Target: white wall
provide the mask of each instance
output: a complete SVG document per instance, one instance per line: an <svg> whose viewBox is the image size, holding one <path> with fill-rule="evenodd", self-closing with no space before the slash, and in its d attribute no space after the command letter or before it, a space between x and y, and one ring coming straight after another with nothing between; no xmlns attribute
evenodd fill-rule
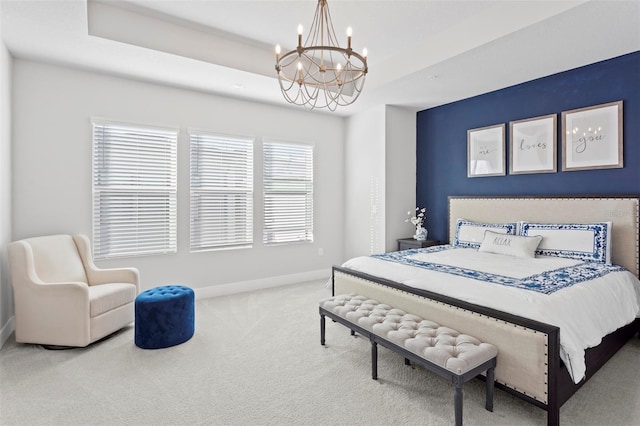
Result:
<svg viewBox="0 0 640 426"><path fill-rule="evenodd" d="M385 106L379 106L349 117L346 134L345 159L345 259L368 254L384 252L384 233L385 161L384 157L385 145Z"/></svg>
<svg viewBox="0 0 640 426"><path fill-rule="evenodd" d="M393 251L397 249L397 239L411 237L415 232L414 225L404 222L408 211L414 212L416 205L416 124L417 116L414 111L393 106L386 106L385 177L386 192L385 205L385 245L386 251Z"/></svg>
<svg viewBox="0 0 640 426"><path fill-rule="evenodd" d="M348 118L345 154L345 258L396 250L397 246L396 239L413 235L412 225L405 223L406 212L415 208L416 179L416 112L397 107L381 105Z"/></svg>
<svg viewBox="0 0 640 426"><path fill-rule="evenodd" d="M343 260L343 221L344 119L329 115L265 105L28 61L16 59L14 63L13 156L13 239L57 233L85 233L92 236L91 116L137 123L180 127L178 154L178 254L136 257L98 262L101 267L134 266L140 269L143 289L171 283L193 286L201 296L273 285L290 281L329 276L330 266ZM185 129L192 127L226 134L254 136L258 142L255 146L255 176L254 247L250 249L189 253L189 216L188 137ZM262 172L261 137L314 143L314 243L266 247L261 244ZM318 255L321 247L325 255Z"/></svg>
<svg viewBox="0 0 640 426"><path fill-rule="evenodd" d="M12 239L11 216L11 103L12 59L0 35L0 347L4 343L13 330L13 296L9 276L9 271L7 261L7 244ZM0 3L0 14L2 5Z"/></svg>

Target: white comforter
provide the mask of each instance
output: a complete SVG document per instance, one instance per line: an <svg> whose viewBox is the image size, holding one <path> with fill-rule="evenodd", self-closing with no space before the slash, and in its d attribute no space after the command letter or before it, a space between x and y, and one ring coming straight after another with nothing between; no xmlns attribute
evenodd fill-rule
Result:
<svg viewBox="0 0 640 426"><path fill-rule="evenodd" d="M628 271L613 272L599 278L575 284L550 294L545 294L432 270L369 257L356 257L344 263L344 267L394 281L408 286L433 292L557 326L560 330L561 359L565 362L573 380L577 384L586 374L585 349L598 345L604 336L631 322L640 315L640 281ZM410 257L426 262L454 266L516 278L521 278L564 267L575 265L582 262L569 259L550 257L527 259L481 252L474 249L452 249L433 252L418 252Z"/></svg>

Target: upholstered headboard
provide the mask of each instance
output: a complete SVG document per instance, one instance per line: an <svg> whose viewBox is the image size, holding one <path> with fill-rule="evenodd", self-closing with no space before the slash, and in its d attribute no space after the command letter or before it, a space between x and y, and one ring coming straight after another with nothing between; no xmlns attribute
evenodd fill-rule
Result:
<svg viewBox="0 0 640 426"><path fill-rule="evenodd" d="M513 222L521 220L546 223L588 223L608 221L613 222L612 235L612 263L621 265L639 277L640 272L640 262L639 231L640 227L639 212L640 197L634 196L581 197L565 196L561 197L545 196L516 197L512 196L449 196L449 241L453 242L457 218L487 223Z"/></svg>

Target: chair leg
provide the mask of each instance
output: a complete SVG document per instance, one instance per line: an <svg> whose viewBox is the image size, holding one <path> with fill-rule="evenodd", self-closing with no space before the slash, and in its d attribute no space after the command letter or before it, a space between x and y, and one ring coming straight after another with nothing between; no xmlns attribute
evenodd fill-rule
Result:
<svg viewBox="0 0 640 426"><path fill-rule="evenodd" d="M49 345L41 344L42 347L47 350L62 350L75 349L78 347L72 346L67 346L53 345Z"/></svg>
<svg viewBox="0 0 640 426"><path fill-rule="evenodd" d="M320 314L320 334L321 339L320 341L323 346L325 345L325 326L326 328L325 321L325 315Z"/></svg>

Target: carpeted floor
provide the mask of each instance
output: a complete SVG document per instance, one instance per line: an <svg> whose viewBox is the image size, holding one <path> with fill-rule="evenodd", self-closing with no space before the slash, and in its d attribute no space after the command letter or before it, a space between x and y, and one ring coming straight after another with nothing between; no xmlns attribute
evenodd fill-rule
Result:
<svg viewBox="0 0 640 426"><path fill-rule="evenodd" d="M401 357L381 347L379 351L379 381L370 379L370 343L360 337L352 338L344 326L327 321L327 347L319 345L318 301L331 295L320 281L196 301L196 333L191 340L175 347L157 350L141 350L133 344L133 326L87 348L57 351L48 351L38 346L18 344L11 338L0 351L0 425L406 425L453 425L453 389L445 381L421 369L405 366ZM640 340L634 338L561 409L561 425L640 425ZM484 410L484 382L473 380L465 385L464 420L466 425L546 425L546 412L496 389L493 414Z"/></svg>

